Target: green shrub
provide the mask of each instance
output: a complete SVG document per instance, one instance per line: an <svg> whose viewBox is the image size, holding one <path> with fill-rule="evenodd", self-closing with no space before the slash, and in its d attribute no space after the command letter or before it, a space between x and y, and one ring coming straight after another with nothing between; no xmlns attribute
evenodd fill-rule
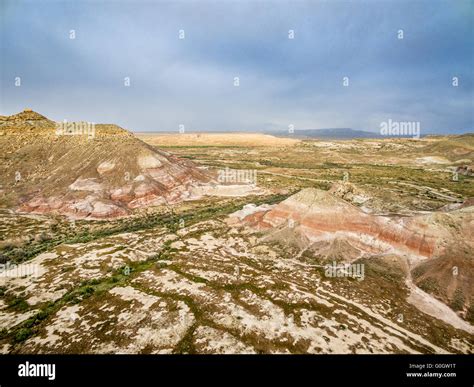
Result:
<svg viewBox="0 0 474 387"><path fill-rule="evenodd" d="M458 311L463 309L465 300L464 296L461 290L462 289L457 288L455 292L451 301L450 306L454 311Z"/></svg>
<svg viewBox="0 0 474 387"><path fill-rule="evenodd" d="M15 343L19 343L24 341L30 337L33 333L32 329L28 328L22 328L18 330L13 339Z"/></svg>

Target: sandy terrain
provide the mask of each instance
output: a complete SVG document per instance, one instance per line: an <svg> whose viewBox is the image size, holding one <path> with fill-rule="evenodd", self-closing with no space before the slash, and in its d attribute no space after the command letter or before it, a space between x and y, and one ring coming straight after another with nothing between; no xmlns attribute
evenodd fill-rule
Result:
<svg viewBox="0 0 474 387"><path fill-rule="evenodd" d="M174 146L214 146L237 147L242 146L249 147L272 146L287 146L297 144L301 140L286 138L279 138L274 136L257 133L191 133L175 134L143 133L136 133L136 136L146 142L153 145L169 147Z"/></svg>

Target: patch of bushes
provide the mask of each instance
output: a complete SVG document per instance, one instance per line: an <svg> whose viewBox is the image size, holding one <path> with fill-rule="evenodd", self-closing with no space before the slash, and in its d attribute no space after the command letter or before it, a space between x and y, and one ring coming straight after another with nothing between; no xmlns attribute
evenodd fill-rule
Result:
<svg viewBox="0 0 474 387"><path fill-rule="evenodd" d="M33 335L33 330L30 328L20 328L16 333L13 339L14 343L20 343L24 341Z"/></svg>
<svg viewBox="0 0 474 387"><path fill-rule="evenodd" d="M439 286L436 280L432 278L427 278L417 284L419 288L428 293L433 294L439 295Z"/></svg>
<svg viewBox="0 0 474 387"><path fill-rule="evenodd" d="M26 300L20 297L13 297L6 300L9 309L14 310L19 312L23 312L29 309L29 305L26 301Z"/></svg>
<svg viewBox="0 0 474 387"><path fill-rule="evenodd" d="M464 308L465 298L460 288L457 288L455 292L454 293L453 298L450 303L450 307L455 311L459 311L463 309Z"/></svg>

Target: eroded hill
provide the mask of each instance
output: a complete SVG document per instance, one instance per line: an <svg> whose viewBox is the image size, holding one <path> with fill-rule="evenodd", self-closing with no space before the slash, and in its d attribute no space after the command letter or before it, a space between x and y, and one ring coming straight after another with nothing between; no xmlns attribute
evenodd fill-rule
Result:
<svg viewBox="0 0 474 387"><path fill-rule="evenodd" d="M197 167L193 162L156 149L135 138L131 133L115 125L95 125L93 135L82 133L58 134L56 123L32 111L25 111L12 116L4 117L0 120L0 144L2 148L2 167L0 179L3 196L2 204L7 207L16 207L20 212L35 213L54 213L72 216L76 218L108 218L128 215L133 209L154 205L170 204L195 197L193 189L212 181L213 177L202 168Z"/></svg>

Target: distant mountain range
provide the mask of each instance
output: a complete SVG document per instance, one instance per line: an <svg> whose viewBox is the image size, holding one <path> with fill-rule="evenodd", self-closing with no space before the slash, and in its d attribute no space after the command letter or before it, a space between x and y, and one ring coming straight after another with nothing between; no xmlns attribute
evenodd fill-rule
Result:
<svg viewBox="0 0 474 387"><path fill-rule="evenodd" d="M294 131L294 133L290 133L285 130L266 131L263 133L281 137L288 137L304 139L305 138L332 139L346 139L369 138L377 139L384 138L411 138L414 136L406 135L401 135L397 136L385 135L384 136L379 133L353 129L349 128L325 128L323 129L299 129ZM432 136L458 135L463 133L468 135L472 132L460 131L454 131L450 133L429 133L421 134L421 137Z"/></svg>

